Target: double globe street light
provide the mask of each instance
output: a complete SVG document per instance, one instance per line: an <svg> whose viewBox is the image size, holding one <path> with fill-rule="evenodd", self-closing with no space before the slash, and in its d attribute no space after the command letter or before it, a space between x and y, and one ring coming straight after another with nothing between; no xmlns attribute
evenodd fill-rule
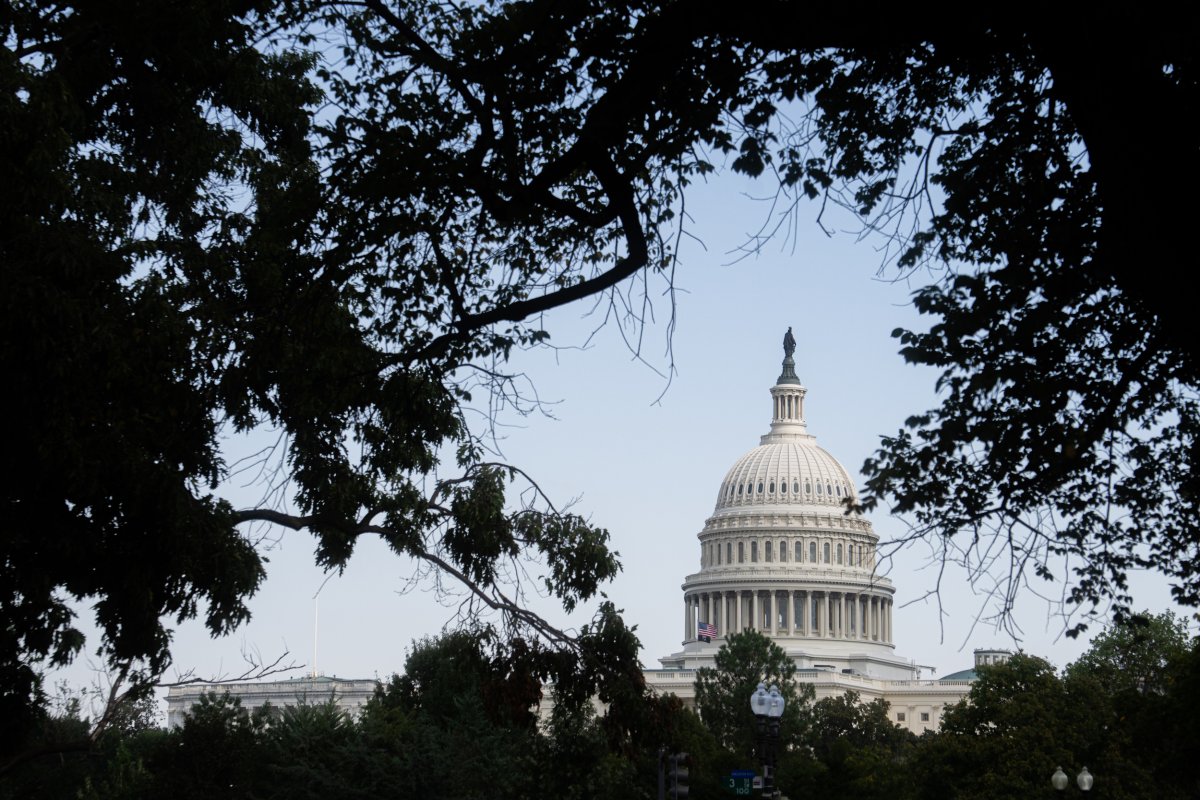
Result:
<svg viewBox="0 0 1200 800"><path fill-rule="evenodd" d="M785 701L776 685L772 685L768 691L764 683L759 683L756 691L751 695L750 704L757 721L758 747L758 758L762 768L763 778L763 797L774 797L774 775L779 735L780 721L784 711Z"/></svg>
<svg viewBox="0 0 1200 800"><path fill-rule="evenodd" d="M1053 787L1057 792L1061 793L1065 792L1069 782L1069 778L1060 765L1051 777L1051 783ZM1076 784L1081 791L1086 793L1091 791L1094 782L1094 778L1085 765L1076 778Z"/></svg>

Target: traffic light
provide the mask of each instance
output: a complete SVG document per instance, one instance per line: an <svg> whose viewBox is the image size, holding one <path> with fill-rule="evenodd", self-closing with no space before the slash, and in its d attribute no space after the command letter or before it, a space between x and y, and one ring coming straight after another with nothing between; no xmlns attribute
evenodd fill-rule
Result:
<svg viewBox="0 0 1200 800"><path fill-rule="evenodd" d="M674 800L687 800L689 791L688 784L689 771L688 766L688 753L680 753L669 756L669 771L670 797Z"/></svg>

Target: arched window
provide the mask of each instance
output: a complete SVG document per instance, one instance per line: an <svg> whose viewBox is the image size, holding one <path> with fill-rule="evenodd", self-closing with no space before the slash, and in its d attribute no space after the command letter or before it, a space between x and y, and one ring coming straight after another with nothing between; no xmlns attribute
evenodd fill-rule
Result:
<svg viewBox="0 0 1200 800"><path fill-rule="evenodd" d="M827 483L826 486L826 493L832 496L833 493L831 485Z"/></svg>
<svg viewBox="0 0 1200 800"><path fill-rule="evenodd" d="M780 487L781 493L787 494L787 485L786 480L780 482Z"/></svg>
<svg viewBox="0 0 1200 800"><path fill-rule="evenodd" d="M751 554L751 562L755 564L758 560L758 541L751 541L751 546L750 550Z"/></svg>
<svg viewBox="0 0 1200 800"><path fill-rule="evenodd" d="M739 483L737 490L740 496L743 492L743 486Z"/></svg>
<svg viewBox="0 0 1200 800"><path fill-rule="evenodd" d="M744 543L739 541L737 544L738 556L738 563L744 563Z"/></svg>
<svg viewBox="0 0 1200 800"><path fill-rule="evenodd" d="M815 541L809 543L809 563L817 563L817 545Z"/></svg>
<svg viewBox="0 0 1200 800"><path fill-rule="evenodd" d="M727 542L726 551L726 555L725 559L726 563L732 563L732 543Z"/></svg>
<svg viewBox="0 0 1200 800"><path fill-rule="evenodd" d="M773 562L773 551L772 542L769 540L765 542L764 556L766 562Z"/></svg>
<svg viewBox="0 0 1200 800"><path fill-rule="evenodd" d="M793 491L795 494L799 494L799 486L798 481L793 481Z"/></svg>
<svg viewBox="0 0 1200 800"><path fill-rule="evenodd" d="M842 492L841 489L841 485L836 486L836 495L840 497Z"/></svg>
<svg viewBox="0 0 1200 800"><path fill-rule="evenodd" d="M823 563L829 564L830 562L831 550L829 541L823 544Z"/></svg>
<svg viewBox="0 0 1200 800"><path fill-rule="evenodd" d="M794 561L798 562L802 562L803 556L803 549L802 542L798 539L795 543Z"/></svg>
<svg viewBox="0 0 1200 800"><path fill-rule="evenodd" d="M769 493L774 494L775 492L775 482L772 480L769 485Z"/></svg>
<svg viewBox="0 0 1200 800"><path fill-rule="evenodd" d="M757 485L757 490L759 494L763 493L764 489L764 484L760 481Z"/></svg>
<svg viewBox="0 0 1200 800"><path fill-rule="evenodd" d="M780 541L779 546L779 560L784 563L787 559L787 545L786 541Z"/></svg>
<svg viewBox="0 0 1200 800"><path fill-rule="evenodd" d="M836 549L836 554L837 562L839 565L843 564L843 545L839 543Z"/></svg>

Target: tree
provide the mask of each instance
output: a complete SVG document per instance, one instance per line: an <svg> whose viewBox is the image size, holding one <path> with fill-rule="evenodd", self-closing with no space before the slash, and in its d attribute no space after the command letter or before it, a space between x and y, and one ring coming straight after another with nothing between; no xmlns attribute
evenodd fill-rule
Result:
<svg viewBox="0 0 1200 800"><path fill-rule="evenodd" d="M807 725L808 705L814 696L812 686L794 681L795 663L780 646L758 631L747 630L728 636L714 657L714 667L701 667L697 672L695 687L696 707L701 719L711 732L720 746L744 759L756 751L756 722L749 700L760 682L777 686L785 701L784 714L780 722L780 740L781 750L803 740Z"/></svg>
<svg viewBox="0 0 1200 800"><path fill-rule="evenodd" d="M1154 615L1143 612L1113 625L1094 639L1088 651L1066 669L1064 679L1068 686L1090 687L1104 717L1103 751L1095 758L1110 774L1105 783L1106 795L1137 797L1192 797L1200 784L1193 772L1184 766L1200 744L1200 728L1185 710L1193 706L1200 686L1197 659L1199 640L1189 635L1185 623L1170 612Z"/></svg>
<svg viewBox="0 0 1200 800"><path fill-rule="evenodd" d="M71 660L85 646L72 603L92 605L102 634L96 650L137 698L170 664L170 625L201 614L213 634L225 634L248 617L246 602L265 574L252 526L270 523L317 534L319 563L333 570L344 566L360 536L376 535L468 592L465 615L493 610L496 627L515 641L492 655L531 676L595 687L600 673L627 676L636 656L611 605L580 636L559 630L525 607L524 591L545 591L571 611L619 569L604 530L555 507L519 469L485 457L482 434L466 424L470 391L512 387L498 366L512 347L541 340L541 332L496 328L492 324L537 289L535 270L518 270L489 290L478 267L456 274L421 237L434 205L413 214L405 254L385 254L370 240L395 227L380 215L356 233L336 207L341 196L353 208L372 182L347 184L334 125L320 135L312 123L323 94L315 82L311 8L265 0L168 4L126 0L116 3L11 3L0 15L5 41L1 176L9 191L0 202L0 360L16 425L3 454L4 527L0 582L0 753L12 753L35 726L44 697L39 670ZM282 437L261 466L270 477L261 506L237 510L213 492L232 470L221 437L270 426ZM532 558L545 579L532 587L516 580ZM458 453L455 465L438 465L442 452ZM612 646L603 659L586 648Z"/></svg>
<svg viewBox="0 0 1200 800"><path fill-rule="evenodd" d="M888 702L878 699L863 703L858 692L848 691L843 694L818 700L812 706L810 728L802 749L786 760L781 770L781 787L791 796L819 795L831 798L907 797L910 774L907 764L915 739L912 733L901 728L888 718Z"/></svg>
<svg viewBox="0 0 1200 800"><path fill-rule="evenodd" d="M1141 265L1187 263L1186 218L1178 205L1141 202L1196 182L1198 154L1174 110L1196 104L1196 12L1086 10L1070 18L1006 9L975 9L937 30L894 6L850 10L753 1L732 19L717 3L499 3L459 8L432 3L393 9L373 0L330 12L330 25L346 25L369 55L330 77L343 114L328 135L338 183L363 188L344 205L350 239L365 253L432 253L439 266L412 272L415 290L438 285L430 314L455 317L457 336L614 287L641 268L665 273L674 260L667 231L689 182L730 158L732 169L777 180L778 201L793 212L804 197L844 205L883 240L905 276L928 266L936 279L914 296L918 308L933 317L928 332L899 332L905 358L941 368L942 407L915 416L867 462L867 508L886 501L914 518L916 536L938 544L942 559L962 561L978 580L996 579L997 614L1004 618L1025 575L1069 579L1064 600L1096 611L1111 599L1124 611L1128 569L1148 566L1168 576L1179 602L1200 603L1195 467L1197 359L1189 322ZM474 302L473 290L496 274L538 275L538 297L514 286L516 303ZM1144 123L1164 138L1130 158L1128 145ZM382 163L412 178L402 185L363 179ZM1113 90L1131 99L1118 124L1110 115ZM477 274L460 299L452 275ZM388 217L387 229L359 224L370 213Z"/></svg>
<svg viewBox="0 0 1200 800"><path fill-rule="evenodd" d="M945 710L937 737L922 744L914 768L917 778L919 796L940 796L970 798L997 798L1035 795L1045 791L1056 765L1095 764L1086 758L1095 742L1104 714L1091 702L1092 696L1081 697L1070 692L1051 665L1039 658L1017 653L1007 663L983 667L967 698Z"/></svg>
<svg viewBox="0 0 1200 800"><path fill-rule="evenodd" d="M1169 690L1172 682L1171 673L1187 655L1193 643L1185 622L1169 610L1157 615L1144 612L1114 624L1094 638L1088 650L1067 668L1067 675L1090 676L1100 681L1110 694L1134 693L1138 695L1161 694Z"/></svg>
<svg viewBox="0 0 1200 800"><path fill-rule="evenodd" d="M520 643L492 654L499 663L582 693L637 680L634 640L610 606L578 638L528 611L521 592L540 587L572 611L619 569L603 529L554 505L518 467L490 456L467 415L480 392L529 411L504 363L513 349L546 342L540 312L598 296L621 308L675 267L670 235L687 185L729 157L733 170L772 176L787 207L805 196L845 205L896 244L900 267L942 270L915 301L934 318L929 332L902 334L905 357L943 369L944 405L914 419L868 463L868 506L889 499L950 557L989 567L993 541L1011 566L999 588L1002 614L1026 570L1050 578L1069 557L1069 603L1125 602L1127 570L1144 565L1168 575L1180 603L1200 603L1195 463L1197 361L1190 320L1142 267L1188 263L1186 203L1142 202L1196 183L1198 155L1179 110L1195 106L1195 11L1089 10L1076 16L975 8L939 31L900 7L820 8L753 0L732 16L716 2L346 3L250 1L179 4L11 3L0 15L6 42L0 176L12 190L0 202L0 359L16 424L4 456L5 527L0 577L0 679L5 751L34 727L42 695L37 668L70 659L83 645L69 601L95 605L105 659L142 690L168 665L171 622L201 613L215 634L236 627L264 570L248 532L264 523L314 532L322 566L343 567L361 536L378 536L469 594L468 616L491 610L496 631ZM236 510L213 493L230 468L220 434L272 427L282 438L261 465L279 480L257 506ZM526 558L540 561L545 584L511 583ZM1142 126L1156 138L1129 157Z"/></svg>

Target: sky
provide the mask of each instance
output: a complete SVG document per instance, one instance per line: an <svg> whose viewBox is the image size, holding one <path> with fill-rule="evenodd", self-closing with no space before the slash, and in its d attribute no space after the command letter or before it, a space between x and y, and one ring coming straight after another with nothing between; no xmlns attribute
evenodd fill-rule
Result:
<svg viewBox="0 0 1200 800"><path fill-rule="evenodd" d="M860 467L884 435L896 433L907 416L935 406L935 372L903 363L892 330L927 326L908 302L913 285L877 275L883 258L875 243L844 229L827 236L815 223L816 207L803 206L791 237L777 236L753 256L740 258L735 249L771 218L771 205L754 196L765 188L727 176L688 195L689 235L681 240L670 357L667 348L671 303L652 283L654 319L647 324L638 358L602 309L574 305L545 318L556 348L520 353L511 366L525 373L549 412L528 416L502 415L497 444L505 459L530 473L552 498L609 530L624 569L603 591L637 628L645 667L681 646L682 581L700 566L697 536L713 509L725 472L768 431L771 410L768 390L780 370L782 335L790 325L797 340L796 369L808 391L805 406L809 432L861 482ZM267 555L268 578L250 603L253 619L230 636L213 641L198 622L183 624L174 635L172 680L189 671L203 678L230 678L247 670L247 660L301 665L290 676L315 671L345 678L385 677L402 669L406 653L419 638L436 634L455 616L457 598L438 600L428 581L414 580L414 565L372 538L362 540L344 572L331 578L313 565L314 540L305 533L275 531ZM921 551L899 553L886 573L895 585L894 637L897 655L915 661L929 678L971 666L973 648L1020 648L1065 667L1086 648L1087 640L1066 639L1060 610L1028 592L1014 610L1020 641L979 618L988 614L986 599L957 574L944 579L940 601L925 597L936 580ZM1165 580L1140 574L1131 581L1137 607L1158 611L1170 607ZM549 601L534 604L555 623L571 627L588 622L595 602L568 618ZM240 476L221 489L237 506L252 503L262 491ZM880 510L868 516L883 541L905 533L904 522ZM75 684L92 679L87 658L64 673ZM261 445L262 439L228 443L231 457Z"/></svg>

